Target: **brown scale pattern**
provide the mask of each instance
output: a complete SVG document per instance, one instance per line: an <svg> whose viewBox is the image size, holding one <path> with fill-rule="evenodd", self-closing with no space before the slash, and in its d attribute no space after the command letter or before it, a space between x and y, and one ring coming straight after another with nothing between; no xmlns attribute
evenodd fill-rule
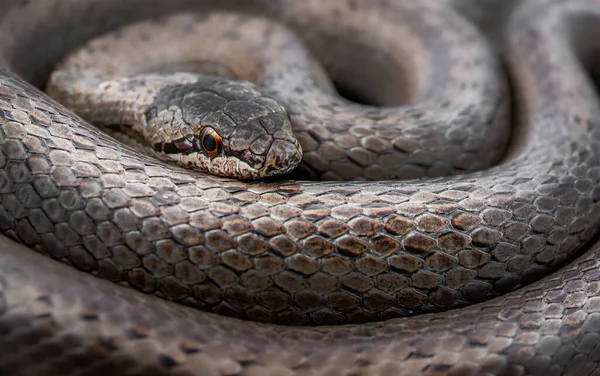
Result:
<svg viewBox="0 0 600 376"><path fill-rule="evenodd" d="M591 46L567 43L564 32L598 34L600 7L595 1L528 1L511 17L508 62L518 99L523 145L501 166L459 177L403 182L242 182L203 176L159 163L124 147L78 119L23 81L33 81L58 54L83 39L138 17L124 11L107 22L103 16L136 5L105 2L63 3L48 1L6 6L0 29L16 27L9 36L0 37L3 66L0 87L0 228L6 236L0 242L0 374L246 375L417 375L528 375L596 375L600 326L597 246L591 246L576 261L543 279L537 280L575 256L594 236L600 217L599 107L593 88L577 61L593 55ZM299 22L315 13L316 3L273 2L265 9L266 13L297 14ZM398 2L399 9L421 13L425 22L437 3ZM40 35L59 36L65 45L50 47L35 42ZM140 11L139 17L161 14L164 6L156 2ZM185 304L217 313L273 323L263 324L201 312ZM64 14L93 6L87 16L74 21ZM34 23L42 15L53 14L65 24ZM72 22L91 21L79 33L63 31ZM288 327L276 324L328 324L349 322L353 325ZM348 12L366 2L350 1L335 3ZM512 293L464 308L458 308L529 284ZM377 9L398 9L383 1L368 5ZM377 133L363 142L372 149L377 149ZM31 24L15 26L16 15L26 16ZM441 309L446 312L398 318ZM45 51L48 63L35 60ZM182 0L181 8L193 7Z"/></svg>

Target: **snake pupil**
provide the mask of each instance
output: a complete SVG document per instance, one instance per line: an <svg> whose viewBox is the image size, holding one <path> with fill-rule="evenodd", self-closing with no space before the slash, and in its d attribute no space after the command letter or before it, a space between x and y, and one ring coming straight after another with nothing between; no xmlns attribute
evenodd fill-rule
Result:
<svg viewBox="0 0 600 376"><path fill-rule="evenodd" d="M214 129L210 127L206 127L202 132L200 138L201 145L203 150L208 157L214 157L218 155L219 150L219 146L222 142L222 138Z"/></svg>
<svg viewBox="0 0 600 376"><path fill-rule="evenodd" d="M213 135L209 134L207 134L203 139L203 145L206 151L214 151L217 147L217 143Z"/></svg>

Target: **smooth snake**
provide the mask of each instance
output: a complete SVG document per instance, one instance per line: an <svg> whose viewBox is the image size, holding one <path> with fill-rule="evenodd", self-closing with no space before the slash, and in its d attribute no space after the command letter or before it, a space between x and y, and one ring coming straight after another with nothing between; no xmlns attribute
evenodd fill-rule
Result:
<svg viewBox="0 0 600 376"><path fill-rule="evenodd" d="M0 375L84 374L313 375L483 375L594 374L600 352L600 277L593 240L599 220L598 100L593 81L598 51L593 38L600 35L600 2L590 1L456 2L456 9L466 12L467 20L440 1L99 1L13 1L0 3L0 128L0 227L5 235L0 243ZM149 39L162 37L152 26L166 30L164 48L170 49L168 35L197 38L208 46L194 51L203 63L259 83L285 104L305 156L299 174L310 181L271 180L254 182L212 177L160 162L125 147L90 126L40 92L56 62L91 38L144 18L148 19ZM333 95L334 83L341 91L362 94L361 100L379 106L359 105ZM166 13L225 10L238 14L185 15L170 24ZM120 46L141 57L143 42ZM240 16L239 12L269 17L278 23ZM110 60L118 54L101 52L93 58ZM51 257L41 257L26 246Z"/></svg>

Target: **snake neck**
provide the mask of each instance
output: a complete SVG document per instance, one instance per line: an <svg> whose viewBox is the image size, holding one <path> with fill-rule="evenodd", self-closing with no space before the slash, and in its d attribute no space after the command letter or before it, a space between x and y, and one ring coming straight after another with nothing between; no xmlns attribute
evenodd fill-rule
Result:
<svg viewBox="0 0 600 376"><path fill-rule="evenodd" d="M68 72L60 72L52 75L49 81L47 89L48 94L88 122L98 127L108 127L117 124L134 132L143 133L147 125L146 113L157 94L167 86L194 82L198 81L198 75L178 73L166 75L142 75L115 79L107 78L83 79Z"/></svg>

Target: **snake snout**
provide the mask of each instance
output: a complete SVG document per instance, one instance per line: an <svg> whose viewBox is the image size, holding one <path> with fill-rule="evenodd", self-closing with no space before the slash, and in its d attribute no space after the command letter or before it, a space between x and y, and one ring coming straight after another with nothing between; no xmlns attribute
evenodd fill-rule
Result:
<svg viewBox="0 0 600 376"><path fill-rule="evenodd" d="M291 133L288 137L274 140L266 156L262 170L265 176L273 176L287 173L295 169L302 159L302 150L300 145L296 138Z"/></svg>
<svg viewBox="0 0 600 376"><path fill-rule="evenodd" d="M235 129L231 134L225 151L241 162L237 167L236 176L251 179L269 177L285 174L296 168L302 158L302 149L294 133L289 115L286 109L276 101L268 97L260 96L244 104L243 111L239 111Z"/></svg>
<svg viewBox="0 0 600 376"><path fill-rule="evenodd" d="M257 154L250 148L237 155L235 159L230 158L223 169L226 172L221 175L234 177L242 179L258 179L276 176L288 173L296 168L302 158L302 150L300 144L292 133L280 136L264 145L266 152Z"/></svg>

